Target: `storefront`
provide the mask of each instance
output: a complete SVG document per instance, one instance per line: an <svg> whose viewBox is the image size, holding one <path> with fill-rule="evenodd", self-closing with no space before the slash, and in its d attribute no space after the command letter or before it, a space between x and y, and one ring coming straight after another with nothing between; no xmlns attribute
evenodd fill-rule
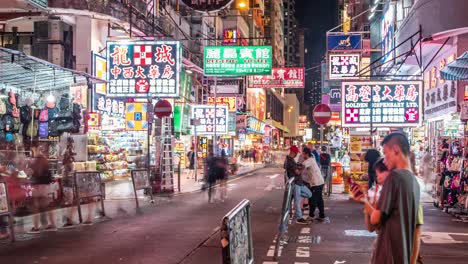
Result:
<svg viewBox="0 0 468 264"><path fill-rule="evenodd" d="M48 160L48 168L52 176L52 182L45 191L55 201L60 201L64 193L62 189L65 179L70 179L70 167L74 161L86 161L86 132L87 128L85 122L88 85L92 82L97 83L104 83L105 81L77 71L66 69L16 51L0 48L0 65L2 69L0 76L1 89L0 94L0 157L2 180L8 181L8 189L12 188L14 197L10 199L13 206L13 211L17 214L29 214L33 210L32 201L33 197L38 194L30 180L33 172L31 169L37 161L37 157L42 156ZM65 154L69 148L76 153L74 159L66 158ZM95 168L90 164L84 164L91 166L91 170ZM52 203L58 206L63 203Z"/></svg>

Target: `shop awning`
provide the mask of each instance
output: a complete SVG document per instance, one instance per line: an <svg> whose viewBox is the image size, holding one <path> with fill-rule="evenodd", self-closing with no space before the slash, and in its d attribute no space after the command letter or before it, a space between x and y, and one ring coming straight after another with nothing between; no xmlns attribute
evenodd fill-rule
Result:
<svg viewBox="0 0 468 264"><path fill-rule="evenodd" d="M15 89L22 91L36 92L58 90L68 89L70 85L74 84L101 83L105 83L106 81L92 76L84 72L68 69L51 63L38 58L27 55L19 51L3 48L0 47L0 88Z"/></svg>
<svg viewBox="0 0 468 264"><path fill-rule="evenodd" d="M291 131L287 127L283 125L279 122L270 119L265 121L267 125L268 125L272 126L289 134L290 132Z"/></svg>
<svg viewBox="0 0 468 264"><path fill-rule="evenodd" d="M446 65L441 71L441 75L443 79L448 80L468 80L468 52L464 52L461 56L452 62Z"/></svg>

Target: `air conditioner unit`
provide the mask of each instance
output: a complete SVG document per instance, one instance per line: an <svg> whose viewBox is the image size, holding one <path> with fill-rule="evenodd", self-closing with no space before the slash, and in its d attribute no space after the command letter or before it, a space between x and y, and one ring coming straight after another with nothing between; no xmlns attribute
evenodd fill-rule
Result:
<svg viewBox="0 0 468 264"><path fill-rule="evenodd" d="M60 44L50 44L48 48L48 61L54 64L59 65L63 67L64 66L65 58L65 53L64 46Z"/></svg>

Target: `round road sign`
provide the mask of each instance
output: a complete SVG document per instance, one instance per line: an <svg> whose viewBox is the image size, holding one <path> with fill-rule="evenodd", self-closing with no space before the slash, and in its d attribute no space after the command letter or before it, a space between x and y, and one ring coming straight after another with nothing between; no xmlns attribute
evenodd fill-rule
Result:
<svg viewBox="0 0 468 264"><path fill-rule="evenodd" d="M329 106L325 104L320 104L316 105L313 111L313 119L316 123L320 125L324 125L328 123L330 121L332 113L331 114L331 110Z"/></svg>
<svg viewBox="0 0 468 264"><path fill-rule="evenodd" d="M160 118L167 117L171 115L172 113L172 106L170 102L166 100L161 100L157 102L154 108L154 112L157 117Z"/></svg>

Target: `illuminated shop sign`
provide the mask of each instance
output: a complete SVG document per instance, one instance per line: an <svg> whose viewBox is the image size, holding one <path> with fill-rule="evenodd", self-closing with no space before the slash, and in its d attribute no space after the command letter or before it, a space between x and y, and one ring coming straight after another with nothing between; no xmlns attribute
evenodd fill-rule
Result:
<svg viewBox="0 0 468 264"><path fill-rule="evenodd" d="M223 76L238 75L242 76L247 75L270 75L272 68L272 46L208 46L204 48L204 74L208 76Z"/></svg>
<svg viewBox="0 0 468 264"><path fill-rule="evenodd" d="M360 71L360 61L361 57L360 54L329 54L329 79L348 79L359 78L355 75Z"/></svg>
<svg viewBox="0 0 468 264"><path fill-rule="evenodd" d="M191 0L182 0L183 3L196 11L204 12L213 11L219 10L224 8L231 4L234 0L195 0L197 1Z"/></svg>
<svg viewBox="0 0 468 264"><path fill-rule="evenodd" d="M148 111L147 104L148 103L126 103L125 119L126 129L129 130L139 131L148 129L148 122L146 116Z"/></svg>
<svg viewBox="0 0 468 264"><path fill-rule="evenodd" d="M422 121L422 83L417 81L368 81L364 82L344 82L342 85L342 94L344 95L342 101L342 110L343 116L342 125L345 127L365 127L370 126L372 119L372 125L376 127L416 127L420 125Z"/></svg>
<svg viewBox="0 0 468 264"><path fill-rule="evenodd" d="M223 105L228 106L229 113L230 112L235 112L236 110L236 97L222 97L218 96L217 95L216 100L217 105ZM210 105L214 105L215 99L214 97L208 97L208 104Z"/></svg>
<svg viewBox="0 0 468 264"><path fill-rule="evenodd" d="M361 34L353 34L341 33L339 34L331 34L327 35L327 46L329 51L345 50L360 49L362 48L362 38Z"/></svg>
<svg viewBox="0 0 468 264"><path fill-rule="evenodd" d="M263 122L259 120L254 117L249 116L247 119L247 124L246 129L248 133L263 134L264 134L265 128L266 123Z"/></svg>
<svg viewBox="0 0 468 264"><path fill-rule="evenodd" d="M216 125L216 135L226 135L228 132L228 106L216 106L216 111L214 106L202 105L192 105L192 118L198 120L198 125L194 126L198 135L214 135L215 129Z"/></svg>
<svg viewBox="0 0 468 264"><path fill-rule="evenodd" d="M248 88L304 88L305 82L305 68L272 68L272 75L260 75L248 76L247 83Z"/></svg>
<svg viewBox="0 0 468 264"><path fill-rule="evenodd" d="M179 97L180 71L180 43L176 41L142 41L140 42L107 42L108 55L107 60L107 69L109 79L107 95L111 97L147 97L150 95L154 97Z"/></svg>

